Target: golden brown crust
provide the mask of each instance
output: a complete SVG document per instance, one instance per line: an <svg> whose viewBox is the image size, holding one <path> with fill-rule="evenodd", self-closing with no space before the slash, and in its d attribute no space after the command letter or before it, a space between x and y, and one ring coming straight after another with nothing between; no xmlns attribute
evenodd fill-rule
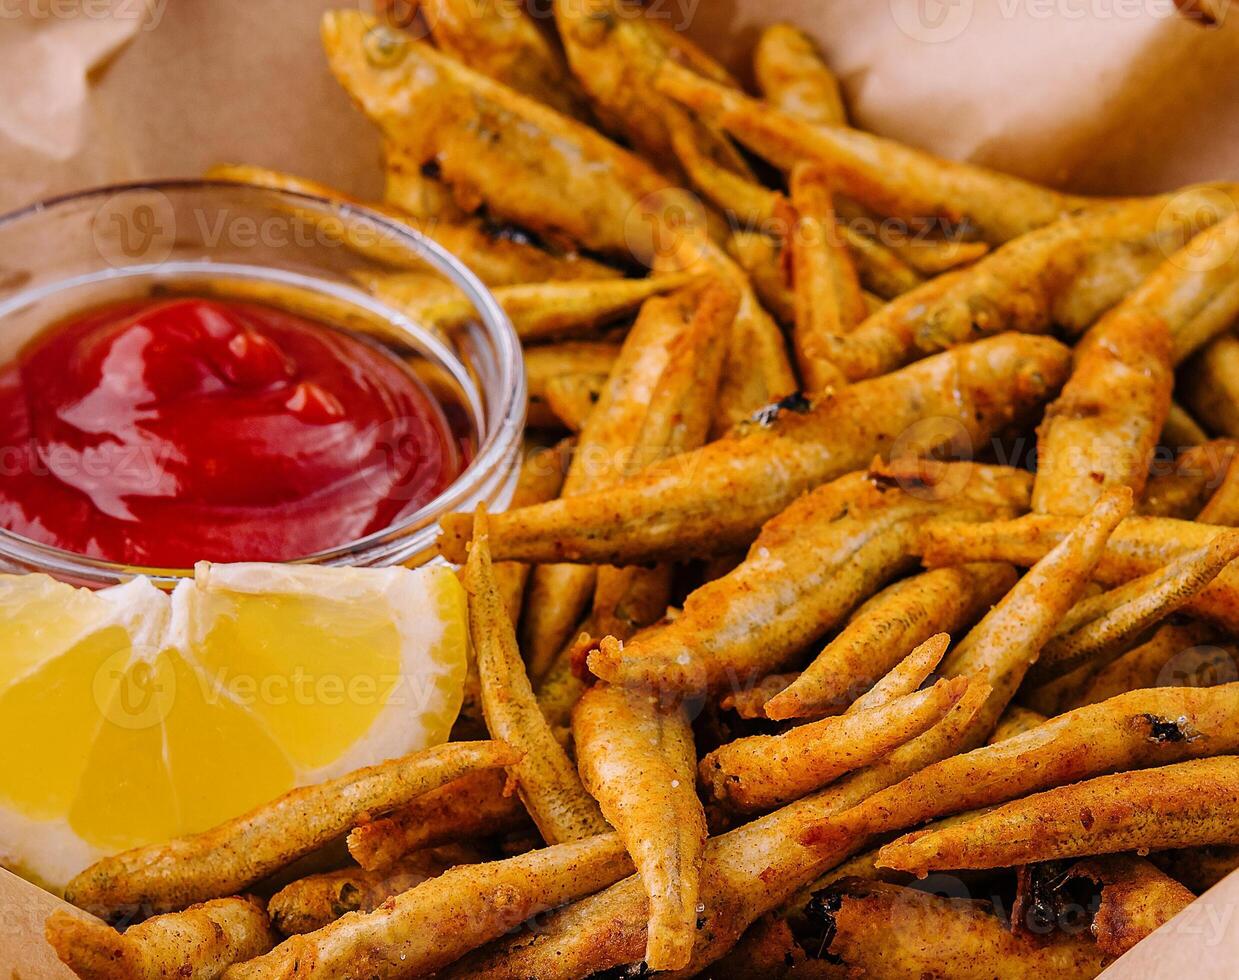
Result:
<svg viewBox="0 0 1239 980"><path fill-rule="evenodd" d="M701 779L716 799L726 803L732 810L747 812L767 810L799 798L830 783L843 774L869 764L935 725L965 693L967 680L959 676L951 681L943 680L924 691L914 691L873 706L853 710L835 718L828 718L797 726L782 734L749 736L728 743L706 755L700 762Z"/></svg>
<svg viewBox="0 0 1239 980"><path fill-rule="evenodd" d="M1209 689L1167 688L1134 691L1057 716L1025 732L931 765L902 782L871 797L849 815L847 832L863 826L874 832L900 830L937 817L990 806L1028 794L1114 771L1160 765L1235 751L1239 744L1239 723L1233 713L1239 698L1239 684ZM1156 737L1165 725L1166 737ZM837 826L823 832L840 832Z"/></svg>
<svg viewBox="0 0 1239 980"><path fill-rule="evenodd" d="M913 456L947 447L978 446L1038 405L1057 388L1068 370L1067 350L1051 339L1009 335L962 347L887 376L820 396L811 406L803 400L789 401L770 424L751 424L692 453L652 466L606 491L498 515L492 519L492 547L500 558L539 561L569 560L618 563L716 555L749 545L759 527L807 490L871 462L881 452ZM463 561L469 532L467 517L448 515L439 546L450 560Z"/></svg>
<svg viewBox="0 0 1239 980"><path fill-rule="evenodd" d="M369 912L381 905L385 900L442 873L455 865L475 863L479 858L460 847L433 851L422 851L404 855L381 871L367 871L356 866L307 876L292 882L273 895L268 904L268 912L275 928L285 936L312 932L353 911Z"/></svg>
<svg viewBox="0 0 1239 980"><path fill-rule="evenodd" d="M700 873L707 833L704 812L695 790L694 767L696 756L691 728L682 706L663 707L651 696L598 683L583 694L573 713L573 731L579 768L585 785L598 800L605 816L616 827L636 865L649 900L650 920L644 960L651 970L678 970L688 963L695 939Z"/></svg>
<svg viewBox="0 0 1239 980"><path fill-rule="evenodd" d="M794 309L793 344L804 389L810 392L819 391L832 384L843 383L843 378L830 359L829 338L852 331L864 318L866 311L857 272L835 218L829 175L820 168L801 163L792 169L790 181L790 200L787 235Z"/></svg>
<svg viewBox="0 0 1239 980"><path fill-rule="evenodd" d="M524 456L511 503L513 507L529 506L555 499L561 490L573 446L570 441L564 440L551 447L540 447L526 443ZM514 562L504 562L494 565L496 581L511 623L517 624L520 620L526 582L530 571L529 566Z"/></svg>
<svg viewBox="0 0 1239 980"><path fill-rule="evenodd" d="M741 566L690 594L677 621L647 639L593 652L589 659L590 670L608 681L670 692L717 691L758 678L785 666L790 656L837 623L890 578L909 567L907 556L916 525L932 515L955 511L963 519L980 519L988 512L1021 508L1026 481L1024 473L955 463L966 474L959 492L943 501L921 499L921 495L877 484L864 474L854 473L807 494L765 525Z"/></svg>
<svg viewBox="0 0 1239 980"><path fill-rule="evenodd" d="M729 334L739 306L739 293L724 280L714 278L698 291L688 290L655 302L677 326L667 345L667 361L650 396L641 426L635 438L626 472L630 474L662 460L699 447L705 442L714 416ZM597 632L625 641L638 630L660 620L667 609L675 569L665 564L652 567L599 568L591 613Z"/></svg>
<svg viewBox="0 0 1239 980"><path fill-rule="evenodd" d="M556 24L572 69L589 96L601 126L637 150L673 179L679 174L668 131L668 114L682 115L703 155L726 164L731 171L747 174L747 165L720 132L689 116L654 87L653 81L663 60L692 63L695 69L725 84L734 85L725 69L665 22L665 13L616 0L557 0L553 4Z"/></svg>
<svg viewBox="0 0 1239 980"><path fill-rule="evenodd" d="M1170 327L1159 310L1138 304L1134 294L1095 326L1076 349L1074 372L1057 400L1051 404L1038 431L1038 473L1034 493L1034 511L1064 514L1084 513L1107 487L1128 486L1138 495L1143 491L1157 442L1167 416L1174 382Z"/></svg>
<svg viewBox="0 0 1239 980"><path fill-rule="evenodd" d="M1229 466L1239 453L1239 442L1231 438L1204 441L1187 449L1178 455L1169 466L1160 462L1146 484L1143 497L1138 507L1138 514L1154 517L1169 517L1184 520L1200 519L1198 515L1216 489L1221 487Z"/></svg>
<svg viewBox="0 0 1239 980"><path fill-rule="evenodd" d="M660 90L716 121L740 141L781 168L788 169L799 159L812 158L827 166L840 182L840 190L882 214L923 217L938 216L953 222L968 220L987 241L1002 242L1048 223L1083 201L982 168L943 160L921 151L844 126L815 126L699 76L671 62L665 62L656 80Z"/></svg>
<svg viewBox="0 0 1239 980"><path fill-rule="evenodd" d="M62 909L52 913L45 926L46 939L64 963L82 980L216 980L231 965L268 952L277 941L260 902L252 898L230 897L191 906L182 911L155 916L120 933L100 922Z"/></svg>
<svg viewBox="0 0 1239 980"><path fill-rule="evenodd" d="M1014 585L1016 576L1012 566L1000 564L958 565L913 576L883 590L860 607L845 626L792 683L765 703L765 716L778 720L810 716L833 707L842 709L896 665L903 653L939 631L951 633L970 625Z"/></svg>
<svg viewBox="0 0 1239 980"><path fill-rule="evenodd" d="M939 724L878 761L825 789L707 842L701 897L703 919L689 966L668 976L689 977L698 974L726 953L757 918L778 906L861 845L856 839L826 847L809 847L796 840L802 827L842 814L868 796L936 760L957 752L973 717L990 692L985 684L975 684ZM465 957L445 974L454 978L572 980L640 959L646 940L647 908L639 878L630 878L548 917L538 935L517 937Z"/></svg>
<svg viewBox="0 0 1239 980"><path fill-rule="evenodd" d="M389 812L416 797L475 770L510 766L520 758L520 752L499 741L450 743L369 767L321 784L299 788L209 830L163 843L141 847L98 861L75 877L66 888L67 901L98 914L110 915L138 909L146 914L182 908L192 903L237 892L347 832L366 815Z"/></svg>
<svg viewBox="0 0 1239 980"><path fill-rule="evenodd" d="M1089 928L1100 950L1110 956L1120 956L1184 909L1196 898L1192 892L1147 861L1133 855L1116 854L1077 861L1064 869L1059 861L1019 868L1019 885L1012 913L1013 930L1022 935L1035 936L1065 921L1072 911L1059 906L1072 903L1069 895L1080 883L1097 891L1097 904Z"/></svg>
<svg viewBox="0 0 1239 980"><path fill-rule="evenodd" d="M1235 671L1226 669L1227 658L1236 656L1229 648L1216 645L1221 638L1218 630L1207 623L1192 621L1181 625L1170 624L1159 627L1149 640L1135 647L1098 671L1086 668L1027 694L1028 701L1050 695L1044 706L1055 713L1101 702L1125 693L1146 688L1183 686L1203 687L1235 680Z"/></svg>
<svg viewBox="0 0 1239 980"><path fill-rule="evenodd" d="M931 567L967 560L1002 560L1027 567L1035 563L1068 533L1073 520L1045 515L1028 515L1011 521L976 524L929 521L921 528L917 544L924 562ZM1228 529L1168 518L1129 517L1117 528L1096 570L1096 578L1103 583L1116 584L1155 571L1184 552L1204 546L1219 535L1228 533ZM1233 631L1239 631L1239 569L1227 567L1197 596L1183 608Z"/></svg>
<svg viewBox="0 0 1239 980"><path fill-rule="evenodd" d="M619 352L607 382L582 431L562 487L561 499L602 491L624 476L632 464L649 405L669 362L673 344L687 324L683 296L677 295L644 303ZM521 626L522 645L532 679L538 680L546 673L557 654L575 634L597 585L595 569L545 563L534 569L528 585L527 611Z"/></svg>
<svg viewBox="0 0 1239 980"><path fill-rule="evenodd" d="M246 183L303 193L372 208L404 224L409 224L454 254L490 286L504 286L548 280L602 279L618 277L619 271L572 253L554 255L536 246L492 234L478 221L457 213L445 213L441 204L431 207L432 213L411 212L403 205L414 206L403 198L392 206L360 201L336 188L298 176L249 165L219 164L208 169L204 175L208 179ZM351 247L398 267L409 264L408 248L384 249L382 242L348 242ZM308 221L322 220L316 212L298 211L298 216ZM341 228L329 223L323 229L325 233L339 235ZM429 275L433 270L418 261L414 268ZM389 147L388 158L390 164L394 156Z"/></svg>
<svg viewBox="0 0 1239 980"><path fill-rule="evenodd" d="M592 394L589 400L591 409L602 389L618 355L620 345L607 341L567 341L526 347L523 351L529 400L528 425L537 428L557 428L562 424L569 425L568 420L557 418L547 405L547 387L554 379L566 376L572 378L588 378L588 389ZM573 412L579 418L576 426L568 425L573 431L579 431L588 413Z"/></svg>
<svg viewBox="0 0 1239 980"><path fill-rule="evenodd" d="M1233 438L1239 437L1239 338L1231 334L1222 334L1204 347L1186 366L1182 395L1193 414L1213 432Z"/></svg>
<svg viewBox="0 0 1239 980"><path fill-rule="evenodd" d="M514 630L506 615L494 581L483 514L479 513L477 532L465 570L464 585L469 595L470 639L477 658L481 687L482 703L488 729L493 733L500 732L522 755L517 763L507 768L516 781L520 795L544 839L553 844L584 839L610 830L595 801L585 792L574 767L540 711L517 646Z"/></svg>
<svg viewBox="0 0 1239 980"><path fill-rule="evenodd" d="M505 792L507 777L504 771L492 770L469 774L424 795L383 817L359 823L348 835L347 845L350 856L365 870L380 871L395 867L405 854L453 842L491 836L512 831L526 824L526 812L515 794Z"/></svg>
<svg viewBox="0 0 1239 980"><path fill-rule="evenodd" d="M669 187L654 169L586 126L477 73L409 36L379 26L357 10L328 11L322 23L323 43L333 72L364 112L415 162L435 161L442 177L468 211L484 202L493 216L536 231L553 240L565 239L595 250L625 256L630 253L628 223L641 212L642 200Z"/></svg>
<svg viewBox="0 0 1239 980"><path fill-rule="evenodd" d="M848 122L838 81L806 34L791 24L777 23L766 27L761 33L753 49L753 71L757 86L766 100L781 111L815 125L840 125Z"/></svg>
<svg viewBox="0 0 1239 980"><path fill-rule="evenodd" d="M1158 257L1180 247L1214 212L1202 219L1192 209L1206 206L1217 197L1213 188L1200 187L1175 195L1110 205L1065 218L1013 240L970 267L949 272L909 290L849 332L828 339L830 360L852 381L878 376L956 345L1006 330L1040 334L1066 319L1081 320L1081 330L1139 285L1146 265L1126 262L1128 250L1138 249ZM1190 317L1191 307L1158 300L1160 286L1151 289L1146 298L1167 317ZM1198 290L1206 288L1187 276Z"/></svg>
<svg viewBox="0 0 1239 980"><path fill-rule="evenodd" d="M566 338L588 338L602 336L604 328L634 311L647 299L682 287L693 280L694 275L674 272L635 279L586 279L540 282L493 287L493 295L507 314L522 341L534 342ZM424 276L418 273L371 273L360 280L377 297L415 320L444 333L458 330L477 315L472 302L457 290L447 294L427 289Z"/></svg>
<svg viewBox="0 0 1239 980"><path fill-rule="evenodd" d="M1046 977L1090 979L1100 973L1112 958L1085 936L1066 937L1046 941L1013 935L983 903L936 896L896 885L847 879L828 890L834 931L827 952L841 960L851 974L875 980L904 980L910 976L933 980L1042 980Z"/></svg>
<svg viewBox="0 0 1239 980"><path fill-rule="evenodd" d="M436 46L475 70L566 115L586 120L588 113L584 97L558 49L521 6L491 0L419 0L418 9L426 20Z"/></svg>
<svg viewBox="0 0 1239 980"><path fill-rule="evenodd" d="M1186 336L1190 323L1217 293L1218 282L1239 272L1239 218L1238 214L1205 231L1172 255L1087 334L1077 349L1075 369L1058 400L1051 405L1038 431L1038 475L1034 493L1034 511L1065 514L1082 514L1108 486L1129 486L1137 495L1143 491L1157 442L1168 415L1174 382L1173 369L1191 347L1208 338Z"/></svg>
<svg viewBox="0 0 1239 980"><path fill-rule="evenodd" d="M879 864L922 875L933 869L989 868L1071 857L1219 844L1239 844L1239 757L1221 756L1096 778L1034 794L941 830L912 833L881 849Z"/></svg>
<svg viewBox="0 0 1239 980"><path fill-rule="evenodd" d="M1198 522L1220 526L1239 526L1239 462L1232 458L1220 484L1216 488L1206 504L1195 517Z"/></svg>
<svg viewBox="0 0 1239 980"><path fill-rule="evenodd" d="M418 976L432 973L476 947L513 930L535 914L603 888L631 871L631 865L616 834L608 834L535 850L506 860L459 866L391 898L370 913L351 912L315 932L291 937L266 955L228 970L225 980L271 980L311 975L327 977Z"/></svg>
<svg viewBox="0 0 1239 980"><path fill-rule="evenodd" d="M1134 585L1139 589L1098 617L1054 638L1044 649L1028 676L1029 683L1035 685L1066 674L1085 664L1097 670L1123 654L1133 642L1153 625L1184 606L1209 585L1225 567L1239 556L1239 531L1218 536L1204 546L1177 557L1160 570L1112 591L1128 593Z"/></svg>
<svg viewBox="0 0 1239 980"><path fill-rule="evenodd" d="M987 741L987 745L993 745L1037 727L1046 721L1047 717L1039 712L1017 704L1011 704L1000 717Z"/></svg>

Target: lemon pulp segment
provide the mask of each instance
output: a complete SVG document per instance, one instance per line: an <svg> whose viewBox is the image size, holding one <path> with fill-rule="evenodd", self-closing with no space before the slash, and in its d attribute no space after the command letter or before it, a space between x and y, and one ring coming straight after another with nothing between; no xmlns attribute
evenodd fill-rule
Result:
<svg viewBox="0 0 1239 980"><path fill-rule="evenodd" d="M142 579L93 594L38 575L0 577L0 863L55 887L100 854L207 829L293 787L446 740L460 703L465 667L464 595L447 568L358 570L249 565L205 567L167 596Z"/></svg>

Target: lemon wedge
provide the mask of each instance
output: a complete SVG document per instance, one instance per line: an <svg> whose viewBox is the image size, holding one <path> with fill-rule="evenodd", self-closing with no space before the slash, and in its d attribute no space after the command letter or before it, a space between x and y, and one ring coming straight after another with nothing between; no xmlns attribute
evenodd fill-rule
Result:
<svg viewBox="0 0 1239 980"><path fill-rule="evenodd" d="M43 575L0 575L0 864L56 890L100 855L207 828L297 786L333 777L352 769L444 742L459 709L466 667L466 611L464 591L449 568L337 569L290 565L202 563L168 595L143 578L96 592L74 588Z"/></svg>

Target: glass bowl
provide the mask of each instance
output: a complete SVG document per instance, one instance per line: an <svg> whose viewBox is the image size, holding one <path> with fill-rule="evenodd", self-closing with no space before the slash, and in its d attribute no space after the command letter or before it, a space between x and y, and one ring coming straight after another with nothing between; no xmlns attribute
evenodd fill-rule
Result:
<svg viewBox="0 0 1239 980"><path fill-rule="evenodd" d="M27 342L48 326L75 313L110 302L148 296L203 295L262 302L361 333L405 359L473 441L473 461L440 496L386 529L295 560L322 565L417 565L432 559L440 516L482 503L499 510L509 502L519 466L527 397L520 344L505 312L473 273L441 246L410 228L366 208L291 191L227 182L189 180L118 185L55 198L0 217L0 364L9 363ZM193 570L134 567L76 554L0 529L0 570L44 572L74 584L101 588L141 574L167 586ZM409 270L433 273L452 283L470 302L474 315L450 334L430 329L360 287L368 274Z"/></svg>

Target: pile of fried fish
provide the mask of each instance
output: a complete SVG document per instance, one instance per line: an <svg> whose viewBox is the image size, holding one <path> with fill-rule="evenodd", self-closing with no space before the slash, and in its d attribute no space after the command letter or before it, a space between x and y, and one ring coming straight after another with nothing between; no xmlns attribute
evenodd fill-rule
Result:
<svg viewBox="0 0 1239 980"><path fill-rule="evenodd" d="M412 20L342 10L326 15L321 33L332 72L385 139L386 199L370 205L433 238L467 262L506 309L526 349L529 437L512 510L453 515L443 523L442 555L463 566L473 655L464 706L451 743L295 791L211 831L103 859L73 880L65 897L109 923L59 912L46 927L58 955L81 977L461 977L547 980L660 974L722 978L1091 978L1239 864L1239 485L1239 184L1198 185L1157 197L1088 199L938 157L852 126L834 75L805 34L783 23L761 32L751 59L758 98L673 26L663 5L617 0L554 0L550 10L494 0L421 0ZM426 268L366 274L364 288L445 336L469 326L469 302ZM348 199L297 177L229 164L209 176Z"/></svg>

